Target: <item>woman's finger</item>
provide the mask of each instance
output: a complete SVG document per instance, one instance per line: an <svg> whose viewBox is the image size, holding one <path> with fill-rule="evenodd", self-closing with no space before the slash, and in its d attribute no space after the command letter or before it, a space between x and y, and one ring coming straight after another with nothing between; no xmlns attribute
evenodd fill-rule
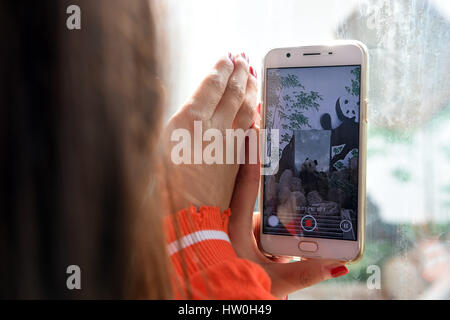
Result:
<svg viewBox="0 0 450 320"><path fill-rule="evenodd" d="M249 67L245 58L241 56L237 56L234 61L234 70L229 79L224 94L213 115L212 119L217 128L231 128L236 115L245 98L247 83L249 75Z"/></svg>
<svg viewBox="0 0 450 320"><path fill-rule="evenodd" d="M250 152L258 153L258 137L259 131L256 129L251 129L255 131L255 138L253 142L248 138L245 139L245 163L240 166L235 182L232 201L230 206L232 211L233 220L239 223L245 223L249 230L253 230L253 211L259 187L260 175L259 160L256 154L255 157L256 163L252 164L250 162ZM253 149L250 143L256 144L255 148Z"/></svg>
<svg viewBox="0 0 450 320"><path fill-rule="evenodd" d="M240 224L245 224L246 229L253 230L253 211L259 187L259 164L245 164L240 167L235 184L232 201L230 206L232 211L233 220Z"/></svg>
<svg viewBox="0 0 450 320"><path fill-rule="evenodd" d="M281 264L283 263L275 263L267 264L263 266L271 278L272 282L272 294L278 297L283 297L291 293L331 278L342 276L348 273L348 270L345 265L337 261L331 260L310 259L305 261Z"/></svg>
<svg viewBox="0 0 450 320"><path fill-rule="evenodd" d="M246 139L246 163L241 165L235 182L235 186L230 206L231 212L229 223L229 228L230 238L234 248L238 256L255 261L261 262L262 254L257 250L257 246L255 238L253 234L253 211L258 192L259 184L259 164L248 164L249 145Z"/></svg>
<svg viewBox="0 0 450 320"><path fill-rule="evenodd" d="M256 109L257 103L256 105L257 97L257 81L255 75L257 73L251 72L251 74L248 78L246 90L246 95L244 101L239 109L238 113L237 113L233 123L233 128L238 128L246 130L257 120L258 114Z"/></svg>
<svg viewBox="0 0 450 320"><path fill-rule="evenodd" d="M192 96L187 102L182 109L183 111L191 113L193 119L206 120L211 118L225 91L231 75L232 75L234 68L233 58L230 53L228 56L224 56L218 61L210 72L205 78Z"/></svg>
<svg viewBox="0 0 450 320"><path fill-rule="evenodd" d="M256 242L259 248L260 235L261 225L261 216L260 212L254 212L253 215L253 231ZM292 257L282 256L278 257L270 256L265 256L265 257L269 262L280 263L287 263L291 261Z"/></svg>

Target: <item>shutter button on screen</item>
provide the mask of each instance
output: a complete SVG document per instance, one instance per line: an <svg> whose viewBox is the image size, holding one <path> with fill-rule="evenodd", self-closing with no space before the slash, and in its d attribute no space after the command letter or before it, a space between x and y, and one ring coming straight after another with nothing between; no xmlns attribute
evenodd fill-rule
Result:
<svg viewBox="0 0 450 320"><path fill-rule="evenodd" d="M313 252L317 251L318 247L317 243L308 241L301 241L299 244L299 249L302 251L309 252Z"/></svg>
<svg viewBox="0 0 450 320"><path fill-rule="evenodd" d="M317 222L315 218L311 215L305 215L301 220L301 226L304 231L311 232L315 230L317 226Z"/></svg>

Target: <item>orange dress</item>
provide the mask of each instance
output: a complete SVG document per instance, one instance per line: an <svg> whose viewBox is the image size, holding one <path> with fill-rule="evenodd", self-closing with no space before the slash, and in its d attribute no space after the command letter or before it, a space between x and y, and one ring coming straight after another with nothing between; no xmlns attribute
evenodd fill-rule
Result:
<svg viewBox="0 0 450 320"><path fill-rule="evenodd" d="M228 220L231 213L230 208L222 213L218 207L201 207L198 211L192 206L188 209L182 210L173 216L166 217L164 221L166 232L168 252L173 265L172 284L175 299L226 299L235 300L258 299L277 299L270 293L271 285L271 280L263 268L257 264L245 259L237 257L228 237Z"/></svg>

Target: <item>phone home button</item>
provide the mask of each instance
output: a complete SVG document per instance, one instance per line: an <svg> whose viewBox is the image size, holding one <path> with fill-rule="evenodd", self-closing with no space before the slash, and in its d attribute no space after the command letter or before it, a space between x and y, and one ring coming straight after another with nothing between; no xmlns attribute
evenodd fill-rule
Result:
<svg viewBox="0 0 450 320"><path fill-rule="evenodd" d="M314 252L318 250L318 246L317 243L309 241L301 241L299 244L299 248L301 251L310 252Z"/></svg>

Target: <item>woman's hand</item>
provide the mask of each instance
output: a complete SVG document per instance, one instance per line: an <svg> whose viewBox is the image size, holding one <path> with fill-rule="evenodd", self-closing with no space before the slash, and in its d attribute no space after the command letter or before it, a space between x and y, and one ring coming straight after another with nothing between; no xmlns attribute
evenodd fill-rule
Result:
<svg viewBox="0 0 450 320"><path fill-rule="evenodd" d="M260 175L259 164L246 164L240 166L236 180L235 187L231 203L231 214L229 222L229 232L232 245L235 251L239 257L250 260L261 265L266 271L270 277L272 282L271 290L273 295L279 298L283 297L290 293L328 279L344 275L348 272L347 268L341 262L330 260L305 260L300 262L288 263L288 259L273 261L262 254L258 247L255 235L259 235L260 217L253 214L254 205L257 197Z"/></svg>
<svg viewBox="0 0 450 320"><path fill-rule="evenodd" d="M229 207L239 166L236 162L236 153L232 164L226 164L225 129L239 129L247 130L259 118L256 111L257 89L256 73L249 65L245 53L234 57L230 54L218 61L190 99L169 121L163 135L166 170L165 178L169 183L169 201L172 205L171 210L175 212L188 207L191 203L195 206L219 206L223 211ZM214 142L222 145L223 154L221 157L222 163L207 164L203 158L201 163L194 163L195 159L201 159L206 146ZM202 135L209 129L217 129L221 136L218 142L213 136L210 141L203 142ZM184 153L175 147L180 144L183 133L190 133L190 143L184 145ZM186 151L191 154L188 158L191 164L182 163L177 165L174 158L180 159ZM194 134L194 121L197 121L197 129L201 123L201 134ZM234 151L243 146L236 145ZM194 141L194 135L201 140ZM201 147L196 149L196 145Z"/></svg>

